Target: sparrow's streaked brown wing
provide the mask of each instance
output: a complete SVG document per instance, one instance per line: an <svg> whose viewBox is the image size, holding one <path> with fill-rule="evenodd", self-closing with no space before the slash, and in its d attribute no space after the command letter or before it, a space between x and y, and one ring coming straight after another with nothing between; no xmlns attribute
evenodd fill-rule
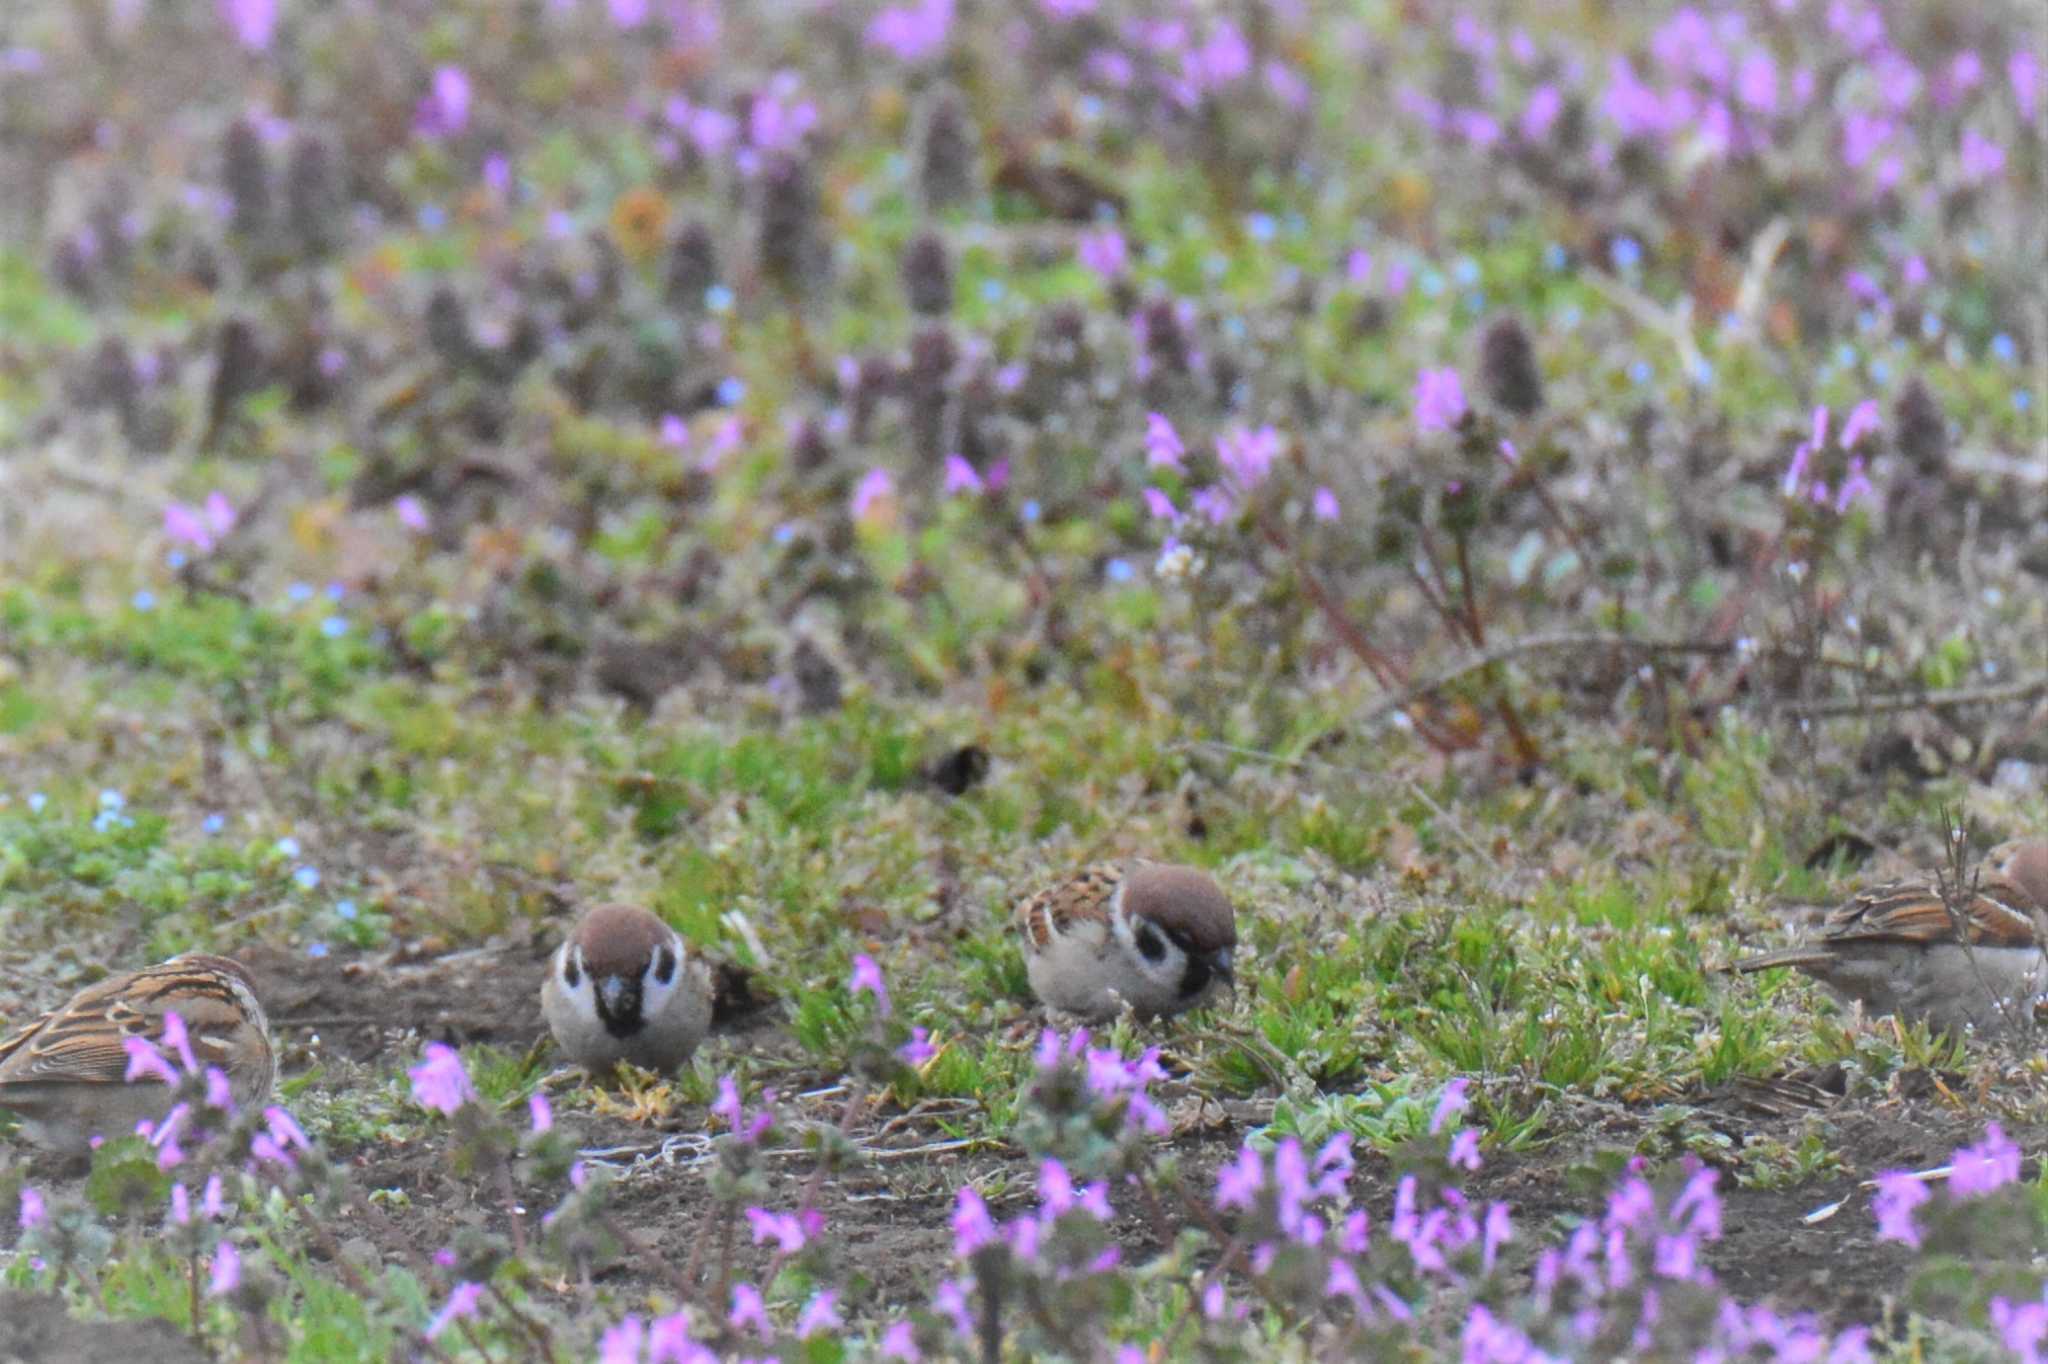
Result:
<svg viewBox="0 0 2048 1364"><path fill-rule="evenodd" d="M1958 924L1937 884L1921 877L1887 883L1858 894L1827 916L1820 931L1823 942L1876 941L1929 944L1959 940ZM2028 948L2036 944L2036 932L2023 892L2008 882L1987 877L1980 880L1975 894L1959 906L1963 940L1979 946Z"/></svg>
<svg viewBox="0 0 2048 1364"><path fill-rule="evenodd" d="M125 1083L129 1062L124 1039L139 1036L161 1044L165 1013L176 1011L184 1021L195 1057L202 1065L228 1065L227 1037L248 1020L229 979L210 963L223 959L189 956L99 982L78 993L63 1006L35 1020L0 1044L0 1094L10 1084L58 1080L74 1083Z"/></svg>
<svg viewBox="0 0 2048 1364"><path fill-rule="evenodd" d="M1109 906L1124 877L1124 869L1116 864L1096 864L1085 868L1064 881L1029 896L1016 907L1016 922L1034 950L1043 950L1055 939L1069 935L1085 923L1108 924Z"/></svg>

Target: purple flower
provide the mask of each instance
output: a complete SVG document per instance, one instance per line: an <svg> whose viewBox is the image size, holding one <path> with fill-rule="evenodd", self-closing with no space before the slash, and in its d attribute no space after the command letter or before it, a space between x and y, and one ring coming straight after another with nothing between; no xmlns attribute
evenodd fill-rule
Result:
<svg viewBox="0 0 2048 1364"><path fill-rule="evenodd" d="M32 1187L22 1186L19 1195L19 1205L18 1224L22 1231L31 1231L47 1222L47 1205L42 1195Z"/></svg>
<svg viewBox="0 0 2048 1364"><path fill-rule="evenodd" d="M2006 166L2006 153L2000 144L1984 137L1973 128L1966 128L1961 137L1960 162L1964 179L1972 184L1995 178Z"/></svg>
<svg viewBox="0 0 2048 1364"><path fill-rule="evenodd" d="M1241 1148L1235 1161L1218 1169L1217 1190L1214 1200L1215 1205L1220 1211L1235 1208L1248 1209L1252 1206L1256 1195L1264 1183L1264 1165L1257 1151L1247 1145Z"/></svg>
<svg viewBox="0 0 2048 1364"><path fill-rule="evenodd" d="M1147 428L1145 436L1146 464L1148 468L1164 467L1181 470L1185 449L1181 439L1170 420L1160 413L1152 412L1147 414Z"/></svg>
<svg viewBox="0 0 2048 1364"><path fill-rule="evenodd" d="M598 1364L640 1364L646 1333L645 1325L637 1315L629 1315L603 1333L599 1345Z"/></svg>
<svg viewBox="0 0 2048 1364"><path fill-rule="evenodd" d="M175 543L189 543L202 554L210 552L224 535L234 527L239 515L223 493L217 490L209 494L203 505L197 508L178 502L167 503L164 513L164 523L167 536Z"/></svg>
<svg viewBox="0 0 2048 1364"><path fill-rule="evenodd" d="M903 1061L914 1068L921 1067L937 1053L937 1049L930 1043L928 1031L924 1026L913 1026L910 1039L897 1048L896 1055Z"/></svg>
<svg viewBox="0 0 2048 1364"><path fill-rule="evenodd" d="M1125 273L1128 265L1128 248L1123 234L1112 226L1081 232L1076 243L1076 254L1080 264L1107 281L1113 281Z"/></svg>
<svg viewBox="0 0 2048 1364"><path fill-rule="evenodd" d="M648 0L608 0L609 17L614 26L623 31L637 27L646 21L649 11Z"/></svg>
<svg viewBox="0 0 2048 1364"><path fill-rule="evenodd" d="M944 465L943 492L949 496L963 493L980 494L985 491L984 481L969 462L962 456L956 453L947 456Z"/></svg>
<svg viewBox="0 0 2048 1364"><path fill-rule="evenodd" d="M869 469L858 482L850 500L850 513L856 521L868 519L870 513L893 496L895 486L893 477L886 469L876 466Z"/></svg>
<svg viewBox="0 0 2048 1364"><path fill-rule="evenodd" d="M797 1339L806 1340L822 1332L836 1330L841 1324L841 1319L836 1309L837 1290L825 1289L815 1294L805 1306L799 1316L796 1328Z"/></svg>
<svg viewBox="0 0 2048 1364"><path fill-rule="evenodd" d="M434 1340L458 1319L476 1317L484 1291L482 1283L462 1282L456 1285L446 1302L425 1327L424 1334L428 1340Z"/></svg>
<svg viewBox="0 0 2048 1364"><path fill-rule="evenodd" d="M529 1097L530 1129L533 1135L538 1136L549 1132L553 1125L553 1116L550 1102L544 1094L536 1092Z"/></svg>
<svg viewBox="0 0 2048 1364"><path fill-rule="evenodd" d="M1931 1195L1921 1181L1904 1171L1891 1171L1879 1174L1876 1181L1878 1188L1872 1207L1878 1224L1877 1237L1882 1240L1896 1240L1916 1249L1921 1245L1922 1236L1913 1219L1913 1209L1930 1200Z"/></svg>
<svg viewBox="0 0 2048 1364"><path fill-rule="evenodd" d="M1544 83L1531 92L1519 121L1519 132L1523 141L1533 144L1542 142L1547 138L1563 111L1563 98L1555 83Z"/></svg>
<svg viewBox="0 0 2048 1364"><path fill-rule="evenodd" d="M866 992L874 996L879 1017L887 1018L890 1012L891 1002L881 970L872 957L862 952L854 957L850 986L851 994Z"/></svg>
<svg viewBox="0 0 2048 1364"><path fill-rule="evenodd" d="M867 29L866 40L870 45L885 48L907 64L920 62L940 52L945 46L954 16L953 0L919 0L916 4L886 9L877 15Z"/></svg>
<svg viewBox="0 0 2048 1364"><path fill-rule="evenodd" d="M1178 524L1184 519L1182 513L1176 508L1167 494L1155 487L1146 487L1141 495L1153 520L1165 520L1170 524Z"/></svg>
<svg viewBox="0 0 2048 1364"><path fill-rule="evenodd" d="M471 81L462 67L454 65L441 65L433 71L429 90L416 109L415 128L424 137L448 137L458 135L467 127L472 97Z"/></svg>
<svg viewBox="0 0 2048 1364"><path fill-rule="evenodd" d="M2007 76L2022 122L2030 124L2034 121L2041 87L2039 61L2031 51L2023 47L2013 53L2007 62Z"/></svg>
<svg viewBox="0 0 2048 1364"><path fill-rule="evenodd" d="M403 494L392 503L394 514L402 526L415 533L422 534L430 529L430 517L420 499L412 494Z"/></svg>
<svg viewBox="0 0 2048 1364"><path fill-rule="evenodd" d="M750 1207L745 1210L745 1215L752 1229L755 1244L764 1244L772 1240L776 1243L778 1253L785 1256L794 1254L803 1249L809 1238L804 1220L791 1213L775 1213L759 1207Z"/></svg>
<svg viewBox="0 0 2048 1364"><path fill-rule="evenodd" d="M1447 1156L1448 1162L1452 1167L1472 1171L1478 1170L1482 1163L1479 1151L1479 1139L1476 1129L1466 1128L1460 1130L1453 1138Z"/></svg>
<svg viewBox="0 0 2048 1364"><path fill-rule="evenodd" d="M1318 486L1314 492L1311 505L1312 514L1319 520L1334 522L1340 519L1341 513L1339 502L1333 491L1328 486Z"/></svg>
<svg viewBox="0 0 2048 1364"><path fill-rule="evenodd" d="M1282 448L1282 439L1274 427L1268 425L1253 431L1237 428L1216 439L1218 459L1238 490L1249 492L1258 487L1267 477Z"/></svg>
<svg viewBox="0 0 2048 1364"><path fill-rule="evenodd" d="M1987 1124L1982 1142L1960 1148L1953 1155L1949 1187L1955 1197L1968 1198L1991 1192L2019 1179L2020 1148L2008 1139L1997 1122Z"/></svg>
<svg viewBox="0 0 2048 1364"><path fill-rule="evenodd" d="M757 1288L748 1282L734 1284L731 1295L731 1307L727 1320L729 1325L736 1330L753 1329L764 1334L769 1326L762 1296Z"/></svg>
<svg viewBox="0 0 2048 1364"><path fill-rule="evenodd" d="M272 1105L265 1108L264 1117L268 1135L283 1148L296 1148L302 1150L311 1150L311 1144L304 1130L287 1110L280 1106Z"/></svg>
<svg viewBox="0 0 2048 1364"><path fill-rule="evenodd" d="M178 1081L177 1073L154 1044L148 1038L137 1036L123 1037L123 1047L129 1059L124 1078L126 1082L133 1083L144 1077L156 1079L167 1085L175 1085Z"/></svg>
<svg viewBox="0 0 2048 1364"><path fill-rule="evenodd" d="M409 1069L412 1096L421 1106L451 1116L476 1094L458 1052L445 1044L431 1041L426 1045L424 1062Z"/></svg>
<svg viewBox="0 0 2048 1364"><path fill-rule="evenodd" d="M960 1258L967 1258L981 1248L998 1240L998 1234L985 1202L972 1185L964 1185L958 1190L951 1224L955 1238L955 1255Z"/></svg>
<svg viewBox="0 0 2048 1364"><path fill-rule="evenodd" d="M914 1328L909 1321L897 1321L885 1329L877 1345L878 1354L881 1358L898 1361L902 1364L920 1364L923 1358L922 1352L916 1344Z"/></svg>
<svg viewBox="0 0 2048 1364"><path fill-rule="evenodd" d="M1229 489L1219 484L1196 490L1191 496L1191 502L1195 510L1212 524L1220 526L1228 523L1235 518L1238 509L1236 501Z"/></svg>
<svg viewBox="0 0 2048 1364"><path fill-rule="evenodd" d="M1465 1110L1469 1103L1466 1094L1470 1081L1464 1077L1458 1077L1448 1082L1440 1095L1433 1111L1428 1130L1430 1135L1438 1135L1445 1126Z"/></svg>
<svg viewBox="0 0 2048 1364"><path fill-rule="evenodd" d="M234 33L238 42L252 53L269 49L277 20L277 0L219 0L218 9L222 19Z"/></svg>
<svg viewBox="0 0 2048 1364"><path fill-rule="evenodd" d="M213 1254L207 1292L209 1296L218 1297L233 1292L240 1282L241 1270L241 1260L238 1250L232 1242L223 1240L216 1247Z"/></svg>
<svg viewBox="0 0 2048 1364"><path fill-rule="evenodd" d="M1845 514L1856 501L1872 499L1875 494L1874 486L1865 473L1865 460L1857 456L1850 461L1847 473L1836 495L1834 510L1837 515Z"/></svg>
<svg viewBox="0 0 2048 1364"><path fill-rule="evenodd" d="M1242 32L1227 19L1219 19L1201 46L1186 53L1184 57L1185 76L1195 90L1213 90L1232 83L1244 77L1251 69L1252 52Z"/></svg>
<svg viewBox="0 0 2048 1364"><path fill-rule="evenodd" d="M1467 413L1468 407L1459 376L1455 369L1447 367L1422 371L1418 376L1413 395L1413 415L1418 433L1425 434L1436 431L1448 431L1458 424Z"/></svg>

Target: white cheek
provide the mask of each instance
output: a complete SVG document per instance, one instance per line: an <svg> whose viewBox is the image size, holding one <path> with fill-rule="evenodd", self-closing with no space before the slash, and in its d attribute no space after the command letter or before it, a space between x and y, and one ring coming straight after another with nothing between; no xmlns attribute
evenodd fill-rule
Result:
<svg viewBox="0 0 2048 1364"><path fill-rule="evenodd" d="M570 948L565 946L558 954L554 969L554 984L561 997L571 1005L580 1017L594 1019L597 1015L593 978L579 962L575 963L575 985L569 984Z"/></svg>
<svg viewBox="0 0 2048 1364"><path fill-rule="evenodd" d="M688 963L681 944L678 939L669 945L674 957L674 965L668 980L664 983L657 975L655 962L650 962L643 973L641 1011L643 1018L659 1018L681 984Z"/></svg>

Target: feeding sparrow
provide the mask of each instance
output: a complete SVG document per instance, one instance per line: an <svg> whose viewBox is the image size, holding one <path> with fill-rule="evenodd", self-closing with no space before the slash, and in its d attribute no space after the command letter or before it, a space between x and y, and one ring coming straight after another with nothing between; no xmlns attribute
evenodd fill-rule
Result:
<svg viewBox="0 0 2048 1364"><path fill-rule="evenodd" d="M1839 996L1906 1021L1924 1020L1940 1031L1992 1031L2035 1020L2036 1001L2048 990L2048 955L2036 932L2035 914L2048 914L2048 841L2015 841L1992 850L1972 887L1958 887L1953 913L1933 875L1894 880L1859 893L1826 916L1816 942L1737 960L1728 969L1741 974L1790 965L1817 979Z"/></svg>
<svg viewBox="0 0 2048 1364"><path fill-rule="evenodd" d="M140 1036L158 1045L174 1069L181 1057L164 1043L165 1016L175 1012L184 1023L193 1057L201 1067L217 1067L227 1076L234 1101L241 1109L261 1104L270 1095L276 1063L266 1018L246 969L231 958L191 953L152 967L111 977L84 989L59 1008L36 1018L0 1042L0 1107L20 1116L25 1136L41 1145L82 1152L91 1136L124 1136L143 1121L162 1118L172 1105L171 1090L155 1077L127 1081L130 1060L123 1041Z"/></svg>
<svg viewBox="0 0 2048 1364"><path fill-rule="evenodd" d="M1141 1018L1166 1017L1206 1002L1220 984L1234 984L1232 958L1237 939L1232 906L1217 883L1203 871L1190 867L1137 861L1089 866L1067 880L1022 900L1014 915L1024 938L1027 972L1033 991L1044 1004L1090 1019L1108 1019L1127 1005Z"/></svg>
<svg viewBox="0 0 2048 1364"><path fill-rule="evenodd" d="M592 1073L607 1070L622 1061L659 1073L671 1072L691 1055L706 1035L712 1019L713 981L706 964L689 954L681 937L653 914L631 905L605 905L588 910L553 957L541 993L542 1010L558 1044L571 1059Z"/></svg>

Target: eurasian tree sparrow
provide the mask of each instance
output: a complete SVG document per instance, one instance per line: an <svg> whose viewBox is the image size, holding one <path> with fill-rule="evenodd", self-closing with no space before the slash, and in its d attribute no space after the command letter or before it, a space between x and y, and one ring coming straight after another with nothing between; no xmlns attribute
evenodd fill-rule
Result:
<svg viewBox="0 0 2048 1364"><path fill-rule="evenodd" d="M0 1107L20 1116L25 1136L40 1145L83 1152L91 1135L124 1136L144 1120L161 1119L172 1105L171 1089L153 1077L127 1081L130 1064L124 1039L140 1036L157 1045L174 1068L181 1060L164 1042L165 1015L175 1012L184 1023L193 1058L201 1067L217 1067L227 1076L234 1101L243 1110L263 1103L272 1088L276 1061L266 1019L247 970L231 958L190 953L155 966L108 978L79 992L64 1005L29 1022L0 1043Z"/></svg>
<svg viewBox="0 0 2048 1364"><path fill-rule="evenodd" d="M1024 899L1014 913L1024 944L1028 977L1036 997L1049 1006L1093 1020L1110 1018L1126 1006L1142 1019L1169 1016L1209 1001L1220 984L1234 984L1232 958L1237 939L1232 906L1215 880L1193 867L1134 861L1089 866L1066 880Z"/></svg>
<svg viewBox="0 0 2048 1364"><path fill-rule="evenodd" d="M1790 965L1810 975L1844 999L1859 1001L1875 1014L1894 1014L1904 1021L1923 1020L1937 1030L1987 1032L2036 1021L2036 1003L2048 990L2048 954L2037 933L2035 915L2048 913L2048 841L2014 841L1991 851L1973 885L1957 888L1957 912L1953 915L1935 876L1904 877L1858 893L1825 917L1816 942L1737 960L1728 969L1741 974Z"/></svg>
<svg viewBox="0 0 2048 1364"><path fill-rule="evenodd" d="M554 1038L571 1060L595 1075L623 1061L659 1073L671 1072L692 1054L708 1031L712 1019L713 982L706 964L690 955L681 937L653 914L631 905L602 905L587 911L555 954L541 990L542 1009Z"/></svg>

